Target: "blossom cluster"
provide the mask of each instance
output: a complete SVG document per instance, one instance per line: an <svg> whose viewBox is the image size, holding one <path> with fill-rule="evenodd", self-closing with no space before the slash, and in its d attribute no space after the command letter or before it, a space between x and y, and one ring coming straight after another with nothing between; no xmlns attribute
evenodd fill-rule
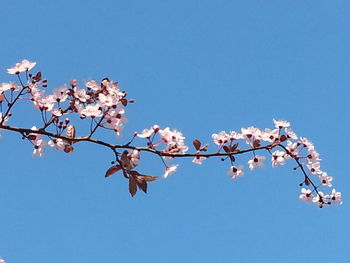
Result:
<svg viewBox="0 0 350 263"><path fill-rule="evenodd" d="M126 99L126 92L119 89L117 82L113 82L106 78L99 82L91 80L84 83L85 88L79 88L77 80L71 80L69 86L63 85L53 90L52 94L46 94L47 80L42 78L41 71L34 75L30 74L26 76L27 82L24 84L21 79L22 85L18 85L14 82L0 83L0 103L5 100L11 108L15 101L11 100L16 91L18 98L31 100L36 108L40 111L44 122L43 130L51 125L55 126L57 135L61 135L66 131L69 126L70 119L65 116L74 113L78 114L81 119L90 119L92 128L90 136L95 132L98 127L112 130L119 136L123 128L123 124L128 121L125 117L125 107L128 103L134 101ZM30 140L34 147L33 155L43 156L44 152L44 147L49 146L54 147L59 150L65 150L70 153L69 144L62 139L58 138L46 142L39 136L31 136ZM22 72L27 72L35 66L37 62L31 62L27 60L23 60L7 70L9 74L15 74L19 75ZM11 115L9 111L4 118L0 112L0 124L5 125Z"/></svg>
<svg viewBox="0 0 350 263"><path fill-rule="evenodd" d="M234 179L245 176L244 165L236 165L236 155L243 154L253 154L247 164L250 170L265 167L267 156L257 153L264 152L270 155L271 165L274 168L285 164L287 160L294 160L297 166L293 170L299 169L304 177L301 186L300 199L306 202L312 202L321 207L332 204L341 204L341 193L334 189L328 194L324 194L319 187L332 187L333 178L321 169L319 154L311 141L304 137L299 137L290 127L290 122L283 120L274 120L274 129L261 129L251 126L238 131L222 132L212 134L212 139L217 148L216 152L206 154L209 144L204 145L198 140L193 141L195 153L188 153L189 147L185 143L185 136L179 131L168 127L164 128L155 125L140 132L135 132L131 141L123 145L116 145L92 138L99 128L110 130L119 137L126 122L125 113L126 106L134 100L126 100L126 92L120 90L118 83L105 78L101 81L92 80L86 81L82 87L74 80L53 90L52 93L47 92L47 80L43 78L41 72L34 74L28 74L37 63L23 60L7 70L9 74L17 75L20 85L15 82L0 83L0 128L18 132L34 146L33 155L43 157L45 147L49 146L68 153L73 153L73 144L83 141L97 144L110 148L116 157L111 166L107 171L104 177L108 177L115 173L120 172L129 180L129 192L134 196L138 188L147 193L147 183L155 180L159 177L142 174L135 170L139 166L142 150L160 156L165 169L162 177L166 178L177 170L179 165L171 163L174 158L189 157L193 158L193 163L200 164L209 157L221 157L222 161L228 160L231 164L227 175ZM31 101L42 117L43 125L38 128L34 126L30 129L7 126L12 116L12 108L19 99ZM76 114L82 119L90 121L90 132L85 136L77 137L75 127L69 114ZM131 145L136 137L146 142L146 147L137 147ZM25 73L25 81L21 77L21 73ZM8 105L5 111L3 105ZM45 136L50 139L45 142Z"/></svg>
<svg viewBox="0 0 350 263"><path fill-rule="evenodd" d="M307 202L311 201L315 203L320 207L332 204L341 204L341 193L333 189L331 194L325 194L318 190L320 186L332 187L332 183L333 177L328 176L327 172L321 170L319 154L316 150L312 142L306 138L297 136L295 132L291 129L289 121L277 120L273 120L275 127L274 129L266 129L262 130L253 126L246 128L242 128L240 133L235 131L227 132L223 131L212 135L213 142L219 146L219 153L222 149L228 153L239 153L237 140L243 140L253 151L253 157L248 162L248 166L250 170L264 167L265 156L255 154L256 150L267 149L271 157L271 162L273 169L280 165L284 165L287 159L294 159L298 165L296 169L301 169L304 174L304 181L299 186L305 185L311 187L311 189L302 188L300 198ZM233 177L231 179L236 179L244 175L243 166L234 165L234 160L230 159L232 164L226 175ZM319 183L317 184L313 183L314 177L318 177ZM271 150L279 146L282 150ZM261 144L266 143L266 148Z"/></svg>

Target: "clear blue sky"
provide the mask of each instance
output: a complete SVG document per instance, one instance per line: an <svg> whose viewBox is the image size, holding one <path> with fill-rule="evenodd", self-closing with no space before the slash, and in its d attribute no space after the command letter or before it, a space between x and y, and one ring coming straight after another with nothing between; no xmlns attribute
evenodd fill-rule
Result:
<svg viewBox="0 0 350 263"><path fill-rule="evenodd" d="M73 78L80 80L108 77L118 82L136 102L127 109L128 122L122 140L112 135L107 139L114 143L124 142L133 131L139 131L154 124L176 128L184 133L188 143L197 138L212 145L211 134L223 130L233 130L252 125L272 128L272 118L289 120L297 134L311 139L320 153L323 167L334 179L334 187L343 193L344 205L319 209L298 199L302 175L291 170L292 164L274 170L270 167L252 172L247 171L246 176L234 182L226 174L229 164L212 159L197 167L188 160L179 161L179 170L171 178L150 183L148 195L140 193L132 199L127 191L127 181L116 175L105 180L103 175L113 157L108 150L88 145L78 145L72 156L48 148L45 158L32 158L32 146L20 140L18 135L1 131L0 215L0 256L10 263L109 262L348 262L350 255L350 228L348 151L350 68L350 1L272 1L192 1L172 1L164 0L132 1L2 0L0 4L0 82L14 80L5 70L24 57L37 62L37 68L49 79L49 88L55 88ZM157 176L163 174L159 158L144 155L140 167L144 173ZM32 126L38 120L37 112L19 107L12 124ZM247 169L246 159L240 160Z"/></svg>

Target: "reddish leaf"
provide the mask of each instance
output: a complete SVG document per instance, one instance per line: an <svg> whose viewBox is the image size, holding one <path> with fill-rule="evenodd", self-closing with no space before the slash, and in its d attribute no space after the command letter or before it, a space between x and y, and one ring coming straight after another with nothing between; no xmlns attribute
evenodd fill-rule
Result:
<svg viewBox="0 0 350 263"><path fill-rule="evenodd" d="M112 175L120 170L121 170L121 166L119 165L115 165L111 167L106 171L105 177L108 177Z"/></svg>
<svg viewBox="0 0 350 263"><path fill-rule="evenodd" d="M137 185L143 192L147 193L147 182L141 177L143 176L138 176L136 180Z"/></svg>
<svg viewBox="0 0 350 263"><path fill-rule="evenodd" d="M233 152L237 149L238 145L238 143L235 144L231 146L231 151Z"/></svg>
<svg viewBox="0 0 350 263"><path fill-rule="evenodd" d="M156 176L142 175L142 177L145 181L149 182L157 180L159 177Z"/></svg>
<svg viewBox="0 0 350 263"><path fill-rule="evenodd" d="M229 156L232 162L235 162L235 157L232 155Z"/></svg>
<svg viewBox="0 0 350 263"><path fill-rule="evenodd" d="M223 146L223 148L227 154L228 153L231 152L231 151L228 146L224 145L226 146Z"/></svg>
<svg viewBox="0 0 350 263"><path fill-rule="evenodd" d="M129 179L129 191L132 196L134 196L136 194L137 190L137 182L134 176L130 176Z"/></svg>
<svg viewBox="0 0 350 263"><path fill-rule="evenodd" d="M198 152L199 149L200 151L201 143L200 141L196 139L196 140L193 141L193 144L195 148Z"/></svg>

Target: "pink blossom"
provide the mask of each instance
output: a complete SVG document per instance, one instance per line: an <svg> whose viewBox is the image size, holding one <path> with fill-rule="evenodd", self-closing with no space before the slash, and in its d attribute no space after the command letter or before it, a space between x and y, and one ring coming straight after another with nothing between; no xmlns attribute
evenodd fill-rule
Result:
<svg viewBox="0 0 350 263"><path fill-rule="evenodd" d="M244 176L243 167L242 165L238 166L231 166L230 169L227 173L227 175L232 177L232 179L236 179L241 176Z"/></svg>
<svg viewBox="0 0 350 263"><path fill-rule="evenodd" d="M37 156L42 157L44 154L44 148L46 145L46 144L41 136L37 134L29 134L35 137L31 141L34 147L33 156ZM30 129L36 131L38 129L34 126Z"/></svg>
<svg viewBox="0 0 350 263"><path fill-rule="evenodd" d="M14 67L7 69L8 74L19 74L19 73L28 71L32 69L36 64L36 62L31 62L25 59L15 65Z"/></svg>
<svg viewBox="0 0 350 263"><path fill-rule="evenodd" d="M322 174L323 172L320 168L320 162L312 162L314 163L307 164L308 169L309 169L312 174Z"/></svg>
<svg viewBox="0 0 350 263"><path fill-rule="evenodd" d="M261 138L262 133L260 129L259 129L255 127L251 126L247 128L241 128L242 133L243 137L246 141L247 144L252 145L253 145L254 140L258 139L262 139Z"/></svg>
<svg viewBox="0 0 350 263"><path fill-rule="evenodd" d="M312 142L306 138L304 137L300 137L300 141L303 145L309 149L314 149L314 146Z"/></svg>
<svg viewBox="0 0 350 263"><path fill-rule="evenodd" d="M178 165L173 165L171 166L167 166L166 169L165 173L163 175L164 178L166 178L177 170Z"/></svg>
<svg viewBox="0 0 350 263"><path fill-rule="evenodd" d="M80 89L76 87L74 87L74 97L80 101L82 102L86 102L90 97L91 96L87 95L85 89Z"/></svg>
<svg viewBox="0 0 350 263"><path fill-rule="evenodd" d="M86 108L81 110L80 113L81 117L86 118L84 117L89 117L93 118L100 117L102 116L102 112L100 108L100 105L96 104L97 105L90 105L86 106Z"/></svg>
<svg viewBox="0 0 350 263"><path fill-rule="evenodd" d="M184 153L188 151L188 147L184 144L184 140L185 138L180 131L174 130L170 130L169 126L167 128L159 130L159 134L160 134L164 143L167 143L167 147L164 151L164 152L175 153Z"/></svg>
<svg viewBox="0 0 350 263"><path fill-rule="evenodd" d="M91 81L87 81L85 84L86 87L92 89L90 90L98 91L100 89L100 85L94 80L89 80Z"/></svg>
<svg viewBox="0 0 350 263"><path fill-rule="evenodd" d="M272 153L272 167L277 167L277 165L284 165L285 163L285 156L287 154L283 151L276 150L276 151Z"/></svg>
<svg viewBox="0 0 350 263"><path fill-rule="evenodd" d="M202 163L206 158L207 157L196 156L192 161L193 163L198 164L202 164Z"/></svg>
<svg viewBox="0 0 350 263"><path fill-rule="evenodd" d="M215 144L219 145L220 146L228 142L229 142L230 138L230 137L231 136L224 131L219 132L221 133L216 134L212 134L212 138Z"/></svg>
<svg viewBox="0 0 350 263"><path fill-rule="evenodd" d="M334 188L332 191L331 197L329 197L333 200L333 204L342 204L341 197L341 193L336 191Z"/></svg>
<svg viewBox="0 0 350 263"><path fill-rule="evenodd" d="M23 87L17 86L18 85L14 82L11 82L7 83L0 83L0 93L2 93L9 90L16 91L14 90L19 90Z"/></svg>
<svg viewBox="0 0 350 263"><path fill-rule="evenodd" d="M62 86L58 88L53 91L53 95L54 99L58 102L63 102L67 99L68 95L67 91L68 93L67 87L66 85L62 85Z"/></svg>
<svg viewBox="0 0 350 263"><path fill-rule="evenodd" d="M150 138L153 133L157 133L160 129L161 128L157 125L153 125L150 129L144 129L141 134L137 133L137 136L141 138Z"/></svg>
<svg viewBox="0 0 350 263"><path fill-rule="evenodd" d="M288 128L285 128L285 132L289 138L296 140L298 139L297 135L295 133L292 129Z"/></svg>
<svg viewBox="0 0 350 263"><path fill-rule="evenodd" d="M309 202L309 201L313 200L314 197L311 190L309 189L302 188L301 190L302 194L298 197L301 199L305 201L305 202Z"/></svg>
<svg viewBox="0 0 350 263"><path fill-rule="evenodd" d="M54 147L58 150L64 150L65 146L66 145L62 139L58 138L57 139L51 140L48 142L48 144L50 147Z"/></svg>
<svg viewBox="0 0 350 263"><path fill-rule="evenodd" d="M228 135L229 140L232 141L240 139L243 139L243 135L239 133L238 133L235 131L230 131L230 133Z"/></svg>
<svg viewBox="0 0 350 263"><path fill-rule="evenodd" d="M261 139L265 141L272 142L274 142L278 140L279 136L279 129L269 130L271 129L264 129L266 130L262 131L261 135Z"/></svg>
<svg viewBox="0 0 350 263"><path fill-rule="evenodd" d="M332 186L331 182L333 179L333 177L329 176L328 175L326 172L323 172L322 175L319 176L320 180L322 185L330 187Z"/></svg>
<svg viewBox="0 0 350 263"><path fill-rule="evenodd" d="M285 127L289 127L290 125L291 124L287 121L283 120L277 120L273 119L273 121L275 125L276 128L280 129Z"/></svg>
<svg viewBox="0 0 350 263"><path fill-rule="evenodd" d="M265 159L265 157L263 156L256 155L254 158L248 161L249 167L252 170L258 167L261 168L265 167L263 162Z"/></svg>
<svg viewBox="0 0 350 263"><path fill-rule="evenodd" d="M297 156L299 152L297 149L297 147L300 145L297 143L293 143L293 142L288 140L287 143L287 147L286 147L287 149L290 153L291 154L295 156Z"/></svg>
<svg viewBox="0 0 350 263"><path fill-rule="evenodd" d="M308 157L308 163L310 164L316 162L318 162L322 159L319 159L319 153L314 150L314 148L310 148L312 149L309 149L307 159Z"/></svg>

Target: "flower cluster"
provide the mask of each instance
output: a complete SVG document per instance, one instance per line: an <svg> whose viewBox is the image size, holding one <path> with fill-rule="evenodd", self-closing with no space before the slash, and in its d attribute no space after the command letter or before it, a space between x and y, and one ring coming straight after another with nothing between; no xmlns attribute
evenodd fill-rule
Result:
<svg viewBox="0 0 350 263"><path fill-rule="evenodd" d="M151 149L158 149L160 146L165 145L164 149L160 150L165 159L171 159L171 154L183 154L187 152L189 148L184 143L185 138L181 132L176 130L173 130L168 127L161 129L158 125L154 125L149 129L145 129L140 133L135 132L135 136L147 140L147 146ZM170 165L165 164L165 172L163 177L166 178L171 174L176 171L178 165L174 165L168 166Z"/></svg>
<svg viewBox="0 0 350 263"><path fill-rule="evenodd" d="M160 157L165 169L162 177L166 178L177 170L179 165L169 163L175 158L193 157L192 163L201 164L209 157L220 157L222 161L228 160L231 164L227 175L234 179L245 176L244 165L236 165L236 156L243 154L253 154L247 163L250 170L264 167L267 156L259 153L264 152L269 154L272 167L275 168L285 164L287 160L294 160L296 167L304 176L301 187L300 199L306 202L312 202L321 207L332 204L341 204L341 193L334 189L328 194L324 194L319 188L324 187L332 187L333 178L321 169L319 154L311 141L303 137L299 137L290 127L290 122L282 120L274 120L274 129L260 129L252 126L236 131L213 133L211 138L218 149L212 153L206 153L208 149L208 144L203 145L199 140L193 140L194 153L187 153L189 148L185 143L185 136L179 131L168 127L162 128L157 125L139 132L135 132L130 142L120 145L112 144L95 138L97 130L101 128L110 130L118 136L122 133L123 125L128 121L125 117L125 107L134 101L126 99L126 92L120 90L118 83L105 78L101 81L90 80L79 86L77 80L71 80L68 85L63 85L48 93L47 81L40 72L33 74L29 73L37 63L24 60L7 70L9 74L17 75L20 85L14 82L0 83L0 128L20 133L24 139L28 140L33 146L33 156L43 156L45 147L49 146L67 153L73 153L73 145L82 141L100 145L109 148L116 158L112 161L113 166L106 171L105 178L119 172L129 180L129 191L133 197L139 189L147 193L147 183L155 180L159 177L142 174L137 171L142 152L149 152ZM14 105L20 100L25 101L31 101L42 117L43 125L38 128L34 126L30 129L8 126ZM90 124L88 135L77 137L75 127L70 118L70 114L79 116L83 120L88 120ZM131 145L136 137L146 142L146 147L139 147ZM24 71L25 81L21 76Z"/></svg>
<svg viewBox="0 0 350 263"><path fill-rule="evenodd" d="M293 159L297 164L297 169L301 169L304 174L304 181L299 186L305 185L311 187L311 189L302 188L301 199L307 202L311 200L320 207L332 204L341 204L341 194L334 189L332 190L332 194L325 194L318 190L320 186L332 187L332 180L334 179L325 172L321 170L319 154L316 150L312 142L306 138L297 136L290 127L290 122L281 120L273 120L276 129L266 129L262 130L252 126L247 128L242 128L240 133L233 131L227 132L223 131L212 135L213 142L219 146L219 154L223 149L231 158L231 166L227 174L234 179L244 175L243 169L243 165L238 166L234 165L235 159L231 157L243 151L238 149L238 144L237 140L242 139L248 145L248 149L252 150L253 156L248 162L248 167L252 170L264 167L265 156L254 154L259 150L267 150L271 157L271 162L273 169L280 165L284 165L287 159ZM319 184L314 183L314 176L318 176ZM272 151L275 147L280 147L281 149Z"/></svg>

